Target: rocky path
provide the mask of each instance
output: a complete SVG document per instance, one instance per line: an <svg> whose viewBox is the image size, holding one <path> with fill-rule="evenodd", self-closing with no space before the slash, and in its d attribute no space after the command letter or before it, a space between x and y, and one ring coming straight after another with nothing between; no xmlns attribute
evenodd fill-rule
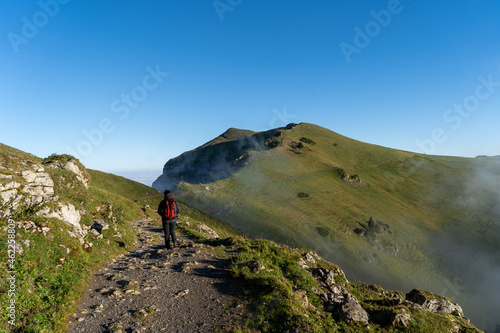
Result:
<svg viewBox="0 0 500 333"><path fill-rule="evenodd" d="M225 268L227 261L224 249L214 248L195 242L178 232L179 246L171 250L165 250L163 236L158 242L158 236L163 231L150 220L137 221L134 227L137 231L138 241L135 249L115 259L95 274L85 295L81 300L77 309L70 319L69 332L205 332L224 331L234 323L238 322L246 313L240 297L241 289L239 282L231 279L226 275Z"/></svg>

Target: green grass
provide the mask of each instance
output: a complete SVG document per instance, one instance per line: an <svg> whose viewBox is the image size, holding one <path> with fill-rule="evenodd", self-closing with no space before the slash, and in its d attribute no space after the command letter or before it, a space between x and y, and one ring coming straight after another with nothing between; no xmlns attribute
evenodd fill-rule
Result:
<svg viewBox="0 0 500 333"><path fill-rule="evenodd" d="M50 228L46 235L17 228L17 239L25 252L16 256L16 327L12 328L4 321L0 321L0 332L61 332L66 330L68 316L75 310L77 300L81 297L93 272L114 257L132 247L135 241L135 234L129 223L144 218L153 218L160 222L155 210L163 196L156 190L125 178L93 170L85 170L92 179L87 190L70 171L45 168L55 182L54 190L60 202L73 204L76 208L88 212L82 216L81 224L90 225L94 218L101 218L117 228L118 233L111 228L105 231L102 240L89 235L86 239L94 244L90 249L85 250L77 239L70 237L67 226L59 220L42 218L34 215L41 207L21 205L13 212L16 222L33 221L37 226ZM313 290L319 287L317 281L305 270L297 264L299 258L305 256L306 250L295 249L263 239L250 239L240 232L251 227L252 219L243 219L236 229L223 221L180 201L182 212L179 218L179 229L211 247L220 255L228 248L236 249L236 255L231 255L229 270L234 278L241 279L246 286L246 303L257 315L235 326L235 331L281 332L288 329L308 328L316 332L370 332L387 331L383 325L375 322L369 326L335 321ZM243 208L239 212L256 219L287 213L290 207L268 207L265 198L258 197L264 189L265 196L275 196L298 208L294 214L300 214L300 224L295 224L294 240L300 240L305 231L329 242L339 241L338 231L330 223L316 224L305 218L309 212L307 207L319 204L314 201L323 195L314 188L307 188L301 177L293 178L297 166L284 166L282 172L288 172L293 182L281 181L279 172L271 170L275 165L268 165L275 178L271 186L263 180L249 188L234 180L227 180L227 188L238 193L234 198ZM17 172L43 160L38 157L1 145L0 150L0 163L10 169L1 169L2 174L12 174L15 180ZM411 332L436 331L436 327L449 327L454 318L412 310ZM372 302L376 288L346 281L341 274L336 274L336 282L347 287L358 298L365 309L374 314L380 314L387 310ZM222 239L209 240L195 230L198 223L203 223L216 231ZM290 233L288 222L274 225L263 223L264 230L283 234ZM1 317L7 318L8 290L2 286L0 290ZM259 272L250 271L246 263L257 259L265 268ZM220 189L206 190L215 202L226 198ZM304 307L296 293L301 290L305 291L312 307ZM337 266L322 259L315 266L339 272ZM326 171L320 171L319 176L330 177L333 183L343 187L347 185ZM2 233L0 239L0 253L7 253L7 233ZM7 261L0 261L1 279L6 281ZM296 194L305 189L312 194L309 198L298 198ZM420 256L420 248L415 246L406 250L416 257ZM362 248L366 240L354 237L356 246ZM1 219L0 226L2 230L7 224L7 219ZM303 176L315 179L318 175L313 172ZM315 147L321 145L321 141L308 134L316 142ZM61 156L52 156L49 162L58 161ZM335 149L344 143L337 138ZM291 221L297 221L293 215L285 215ZM394 222L383 219L384 223L389 223L394 229ZM461 328L474 329L460 322ZM359 221L366 221L361 213Z"/></svg>
<svg viewBox="0 0 500 333"><path fill-rule="evenodd" d="M45 206L53 207L54 203L50 202L40 205L30 205L22 203L10 216L17 222L32 221L39 227L47 227L51 229L45 236L38 232L26 231L18 227L16 240L23 248L24 254L17 254L15 263L16 275L16 327L11 327L4 319L0 323L0 331L31 332L45 332L64 331L66 327L66 318L74 310L76 302L80 297L92 273L110 259L132 247L135 241L135 233L129 223L153 215L150 210L142 211L143 204L157 204L161 197L158 191L124 178L96 171L83 169L84 173L88 172L92 179L87 190L71 171L47 168L45 165L45 171L49 173L54 182L54 190L59 202L72 204L78 209L86 211L81 220L81 224L91 225L94 218L103 218L113 227L103 232L104 238L95 240L90 234L85 239L94 245L86 251L79 241L68 234L69 226L56 219L49 219L35 216L36 212ZM37 157L4 145L0 145L0 162L6 169L2 169L2 174L13 174L13 180L26 183L18 173L34 164L64 162L73 158L55 155L43 160ZM6 307L10 299L6 288L2 285L0 291L1 317L6 318ZM7 234L3 232L0 236L0 253L7 253ZM7 263L2 259L0 266L2 282L7 276ZM7 226L7 218L0 220L0 229ZM76 163L82 170L83 166L75 159Z"/></svg>
<svg viewBox="0 0 500 333"><path fill-rule="evenodd" d="M441 258L442 246L438 236L459 239L464 246L489 253L498 253L499 231L496 214L500 168L491 158L474 159L457 157L431 156L392 149L353 140L318 126L302 123L292 129L281 131L276 148L249 152L248 165L229 177L210 184L195 184L181 183L178 187L179 197L189 204L223 219L239 230L253 237L270 239L293 246L313 249L326 258L342 266L349 275L365 280L407 290L417 287L438 291L447 289L446 281L456 279L450 263ZM360 223L365 223L371 217L390 226L390 232L377 233L374 238L355 233ZM363 183L349 183L340 178L339 168L352 175L357 174ZM479 168L488 170L490 179L482 182L480 187L471 186L477 180ZM467 295L468 290L463 293L464 302L474 295ZM297 142L303 143L302 148L297 148Z"/></svg>
<svg viewBox="0 0 500 333"><path fill-rule="evenodd" d="M135 241L135 233L129 223L140 219L153 218L160 224L156 209L163 195L155 189L122 177L94 170L87 170L71 156L52 155L43 159L1 144L0 149L0 164L10 169L0 169L3 174L10 174L24 186L25 180L17 174L35 164L43 164L54 182L54 190L59 202L74 205L77 210L86 211L81 220L82 225L91 225L96 218L104 219L110 225L110 229L104 231L102 240L89 235L85 239L94 245L86 251L77 239L70 237L67 225L56 219L48 219L34 215L45 206L55 207L53 202L36 205L21 204L10 216L17 222L32 221L39 227L47 227L51 229L45 236L38 232L26 231L17 227L17 241L23 247L24 253L16 256L16 319L17 327L11 327L4 319L0 323L0 332L12 331L19 332L65 332L68 315L74 311L77 301L81 296L93 272L119 254L131 249ZM194 226L202 222L214 229L223 238L242 234L222 221L180 202L181 209L180 222L190 222ZM91 178L89 189L85 187L71 171L47 168L47 164L59 162L63 164L72 159L79 168ZM7 312L6 308L10 299L7 291L2 284L0 288L0 315L5 319ZM0 238L0 253L7 253L7 233L1 233ZM0 261L1 281L6 281L7 261ZM7 227L7 217L0 221L0 228ZM24 241L29 241L29 247L25 245Z"/></svg>
<svg viewBox="0 0 500 333"><path fill-rule="evenodd" d="M245 327L244 332L283 332L303 329L309 332L439 332L450 330L456 326L463 332L480 332L464 319L450 315L433 313L395 302L395 296L405 298L403 293L384 289L377 285L358 282L347 282L338 266L322 259L317 260L315 264L309 264L311 268L323 268L335 272L335 283L344 287L355 296L370 316L369 324L341 321L330 308L325 308L321 299L317 294L318 290L328 292L308 271L298 265L299 258L304 258L308 250L292 248L266 240L255 240L238 237L232 237L223 241L228 247L237 247L237 254L231 258L229 269L234 278L242 280L245 284L245 295L248 307L255 313L241 324ZM408 327L391 325L392 316L403 311L411 315L411 320ZM246 263L257 261L264 267L259 271L251 270ZM301 292L306 294L309 306L305 306L299 296Z"/></svg>

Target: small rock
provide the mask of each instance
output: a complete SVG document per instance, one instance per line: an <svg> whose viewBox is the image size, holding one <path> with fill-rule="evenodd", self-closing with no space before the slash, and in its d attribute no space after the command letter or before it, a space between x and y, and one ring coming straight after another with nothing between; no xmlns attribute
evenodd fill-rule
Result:
<svg viewBox="0 0 500 333"><path fill-rule="evenodd" d="M179 292L173 297L176 298L181 297L187 295L189 293L189 289L185 289L185 290Z"/></svg>
<svg viewBox="0 0 500 333"><path fill-rule="evenodd" d="M105 230L109 229L109 224L104 221L105 220L99 219L95 219L93 225L92 223L91 229L94 229L100 233L102 233L103 230Z"/></svg>
<svg viewBox="0 0 500 333"><path fill-rule="evenodd" d="M108 326L108 330L114 333L123 333L123 325L119 322L115 323L113 323Z"/></svg>
<svg viewBox="0 0 500 333"><path fill-rule="evenodd" d="M98 239L103 238L103 235L96 230L96 229L92 229L88 232L91 234L96 238Z"/></svg>
<svg viewBox="0 0 500 333"><path fill-rule="evenodd" d="M147 317L148 315L149 314L145 311L147 310L141 309L135 313L137 317L138 316L143 317Z"/></svg>
<svg viewBox="0 0 500 333"><path fill-rule="evenodd" d="M305 269L309 269L309 267L306 262L303 258L300 258L298 262L298 265L303 268Z"/></svg>
<svg viewBox="0 0 500 333"><path fill-rule="evenodd" d="M246 264L253 273L258 273L262 270L265 269L265 266L261 264L258 260L253 260L255 261L248 261Z"/></svg>
<svg viewBox="0 0 500 333"><path fill-rule="evenodd" d="M315 261L320 259L318 255L316 253L312 252L308 252L305 257L305 260L313 264L314 264L317 262Z"/></svg>
<svg viewBox="0 0 500 333"><path fill-rule="evenodd" d="M408 313L403 309L402 311L398 313L394 313L394 316L391 322L391 325L395 326L406 327L408 326L411 320L411 315Z"/></svg>

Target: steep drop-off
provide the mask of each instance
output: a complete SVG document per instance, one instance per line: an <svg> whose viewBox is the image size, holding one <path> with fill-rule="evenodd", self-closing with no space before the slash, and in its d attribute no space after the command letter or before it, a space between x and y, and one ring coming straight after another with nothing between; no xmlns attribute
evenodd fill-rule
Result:
<svg viewBox="0 0 500 333"><path fill-rule="evenodd" d="M263 237L291 245L312 248L326 258L342 266L350 278L375 282L391 288L405 289L422 287L458 300L477 322L485 321L487 329L494 330L500 295L495 286L500 283L499 246L500 168L499 159L492 157L467 158L426 155L386 148L353 140L321 127L304 123L211 144L195 149L167 162L162 175L153 185L159 190L175 186L179 197L196 207L223 219L242 231L255 237Z"/></svg>

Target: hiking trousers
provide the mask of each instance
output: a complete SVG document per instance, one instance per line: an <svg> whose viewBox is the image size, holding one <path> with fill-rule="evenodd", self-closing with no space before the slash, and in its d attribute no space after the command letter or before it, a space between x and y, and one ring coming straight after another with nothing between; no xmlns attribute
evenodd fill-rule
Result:
<svg viewBox="0 0 500 333"><path fill-rule="evenodd" d="M170 237L172 239L173 245L174 247L177 243L177 241L175 231L176 222L167 222L163 221L162 224L164 232L165 238L165 246L167 249L171 249Z"/></svg>

